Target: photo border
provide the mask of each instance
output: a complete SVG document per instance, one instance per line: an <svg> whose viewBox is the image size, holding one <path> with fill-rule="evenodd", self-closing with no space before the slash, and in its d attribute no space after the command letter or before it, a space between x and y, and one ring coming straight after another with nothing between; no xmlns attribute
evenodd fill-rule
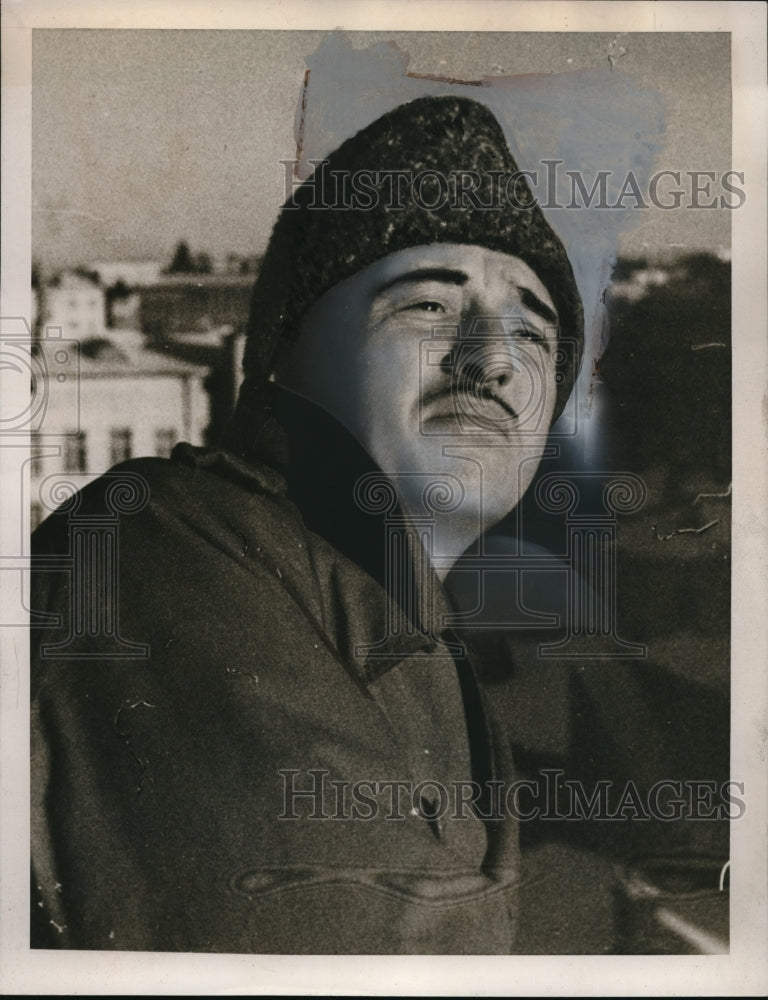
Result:
<svg viewBox="0 0 768 1000"><path fill-rule="evenodd" d="M731 949L729 956L653 956L335 957L30 951L28 945L29 882L29 819L28 638L23 628L7 627L0 637L2 655L0 865L0 987L4 993L187 993L429 995L485 994L746 995L768 991L766 892L766 756L768 699L766 617L768 602L768 479L766 443L768 365L766 342L766 77L765 54L766 9L762 3L534 3L450 0L396 0L390 3L225 2L214 5L187 2L33 2L3 3L2 58L2 317L29 316L31 131L31 29L72 27L405 30L583 31L594 32L728 31L732 34L733 164L746 175L747 210L733 213L733 374L732 723L731 774L746 782L747 815L732 826ZM22 515L17 469L26 441L0 443L3 514L0 541L2 555L15 552ZM20 598L9 586L3 592L1 610ZM28 574L14 573L24 587Z"/></svg>

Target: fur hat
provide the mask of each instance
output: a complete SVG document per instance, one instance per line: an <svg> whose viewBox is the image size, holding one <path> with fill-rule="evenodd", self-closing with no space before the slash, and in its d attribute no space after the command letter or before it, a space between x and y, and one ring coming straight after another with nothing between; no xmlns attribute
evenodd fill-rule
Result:
<svg viewBox="0 0 768 1000"><path fill-rule="evenodd" d="M300 320L309 307L330 288L387 255L411 247L442 242L474 244L518 257L531 267L548 290L559 314L559 336L570 348L559 353L558 394L554 417L562 411L575 379L583 336L582 304L564 247L549 225L512 156L499 123L486 105L463 97L423 97L395 108L344 142L295 191L280 210L253 292L244 361L245 393L252 395L249 409L253 415L253 394L268 378L279 352L298 337Z"/></svg>

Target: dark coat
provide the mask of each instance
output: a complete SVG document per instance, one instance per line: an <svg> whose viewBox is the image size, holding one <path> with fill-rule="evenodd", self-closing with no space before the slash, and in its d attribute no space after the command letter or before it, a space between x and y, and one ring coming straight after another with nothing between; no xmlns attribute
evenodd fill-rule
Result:
<svg viewBox="0 0 768 1000"><path fill-rule="evenodd" d="M501 742L486 724L467 657L453 657L439 639L412 628L387 636L389 600L377 581L307 528L275 472L243 465L222 453L185 451L177 463L151 459L127 463L85 489L75 513L57 513L41 526L35 540L35 555L66 556L79 527L109 514L109 489L122 478L139 477L149 496L143 510L119 516L115 607L120 616L112 635L69 618L84 585L99 590L85 562L73 572L36 574L34 609L62 615L62 627L36 629L33 725L33 909L45 933L37 943L82 948L255 952L507 952L512 948L518 856L515 824L483 822L473 815L437 817L439 789L479 774L510 782L511 762ZM399 804L390 790L355 783L405 781ZM285 794L308 787L322 790L322 798ZM350 783L340 804L332 780ZM364 650L384 639L373 657Z"/></svg>
<svg viewBox="0 0 768 1000"><path fill-rule="evenodd" d="M339 510L321 488L339 472L328 450L305 483L224 452L179 446L172 461L146 459L119 466L42 524L34 538L32 777L32 941L38 947L286 953L491 953L605 950L611 943L609 859L640 850L690 850L693 834L719 851L727 840L710 836L712 823L520 822L487 793L562 767L568 777L649 784L664 779L727 777L727 711L647 664L543 664L535 654L540 635L457 635L445 627L446 603L417 546L410 549L416 616L403 615L381 582L381 531L366 539L362 512ZM587 912L600 914L600 935L578 935ZM546 854L554 838L566 845L566 855ZM599 860L600 888L594 866L584 865L585 849Z"/></svg>

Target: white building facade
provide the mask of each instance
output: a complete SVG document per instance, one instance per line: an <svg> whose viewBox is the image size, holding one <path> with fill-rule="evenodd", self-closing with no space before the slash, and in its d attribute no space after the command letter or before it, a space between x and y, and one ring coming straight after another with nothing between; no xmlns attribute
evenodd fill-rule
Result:
<svg viewBox="0 0 768 1000"><path fill-rule="evenodd" d="M204 384L209 369L168 357L146 348L142 334L131 330L103 331L99 337L81 341L43 338L40 342L41 363L47 374L40 395L45 409L37 432L32 435L31 494L32 528L51 511L51 490L57 481L69 481L79 488L120 462L143 456L167 457L178 440L202 445L210 419L209 397Z"/></svg>
<svg viewBox="0 0 768 1000"><path fill-rule="evenodd" d="M106 303L104 290L98 281L78 272L65 272L45 284L41 291L38 320L43 327L59 328L63 337L77 339L98 336L104 329L106 321Z"/></svg>

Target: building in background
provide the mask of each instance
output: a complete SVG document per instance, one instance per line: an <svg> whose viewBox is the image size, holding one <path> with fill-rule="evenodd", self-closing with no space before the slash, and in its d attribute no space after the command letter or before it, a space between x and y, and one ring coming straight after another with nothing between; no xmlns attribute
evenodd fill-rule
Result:
<svg viewBox="0 0 768 1000"><path fill-rule="evenodd" d="M148 347L141 332L129 330L101 330L100 335L77 342L43 338L38 343L40 365L50 374L46 378L44 432L32 436L31 489L32 528L50 512L50 483L68 479L80 488L114 465L134 457L147 456L168 457L174 445L182 440L195 444L204 444L210 419L210 403L205 383L209 368L159 353ZM69 379L59 382L53 373L62 367L62 354L77 355L69 360Z"/></svg>
<svg viewBox="0 0 768 1000"><path fill-rule="evenodd" d="M69 477L79 488L120 462L142 456L167 457L178 440L200 445L217 440L233 412L241 376L243 349L251 292L259 259L229 255L226 269L211 273L164 273L159 262L101 262L47 276L34 269L32 295L39 384L32 390L41 409L40 432L32 436L31 497L33 527L50 512L45 490L56 476Z"/></svg>
<svg viewBox="0 0 768 1000"><path fill-rule="evenodd" d="M140 289L139 326L154 343L163 344L180 334L204 333L227 326L236 331L245 330L254 280L254 273L184 273L163 275L159 281Z"/></svg>
<svg viewBox="0 0 768 1000"><path fill-rule="evenodd" d="M59 328L63 338L81 339L100 335L104 329L106 320L106 293L96 274L83 269L61 272L42 283L39 288L40 295L36 319L37 324L42 327Z"/></svg>

